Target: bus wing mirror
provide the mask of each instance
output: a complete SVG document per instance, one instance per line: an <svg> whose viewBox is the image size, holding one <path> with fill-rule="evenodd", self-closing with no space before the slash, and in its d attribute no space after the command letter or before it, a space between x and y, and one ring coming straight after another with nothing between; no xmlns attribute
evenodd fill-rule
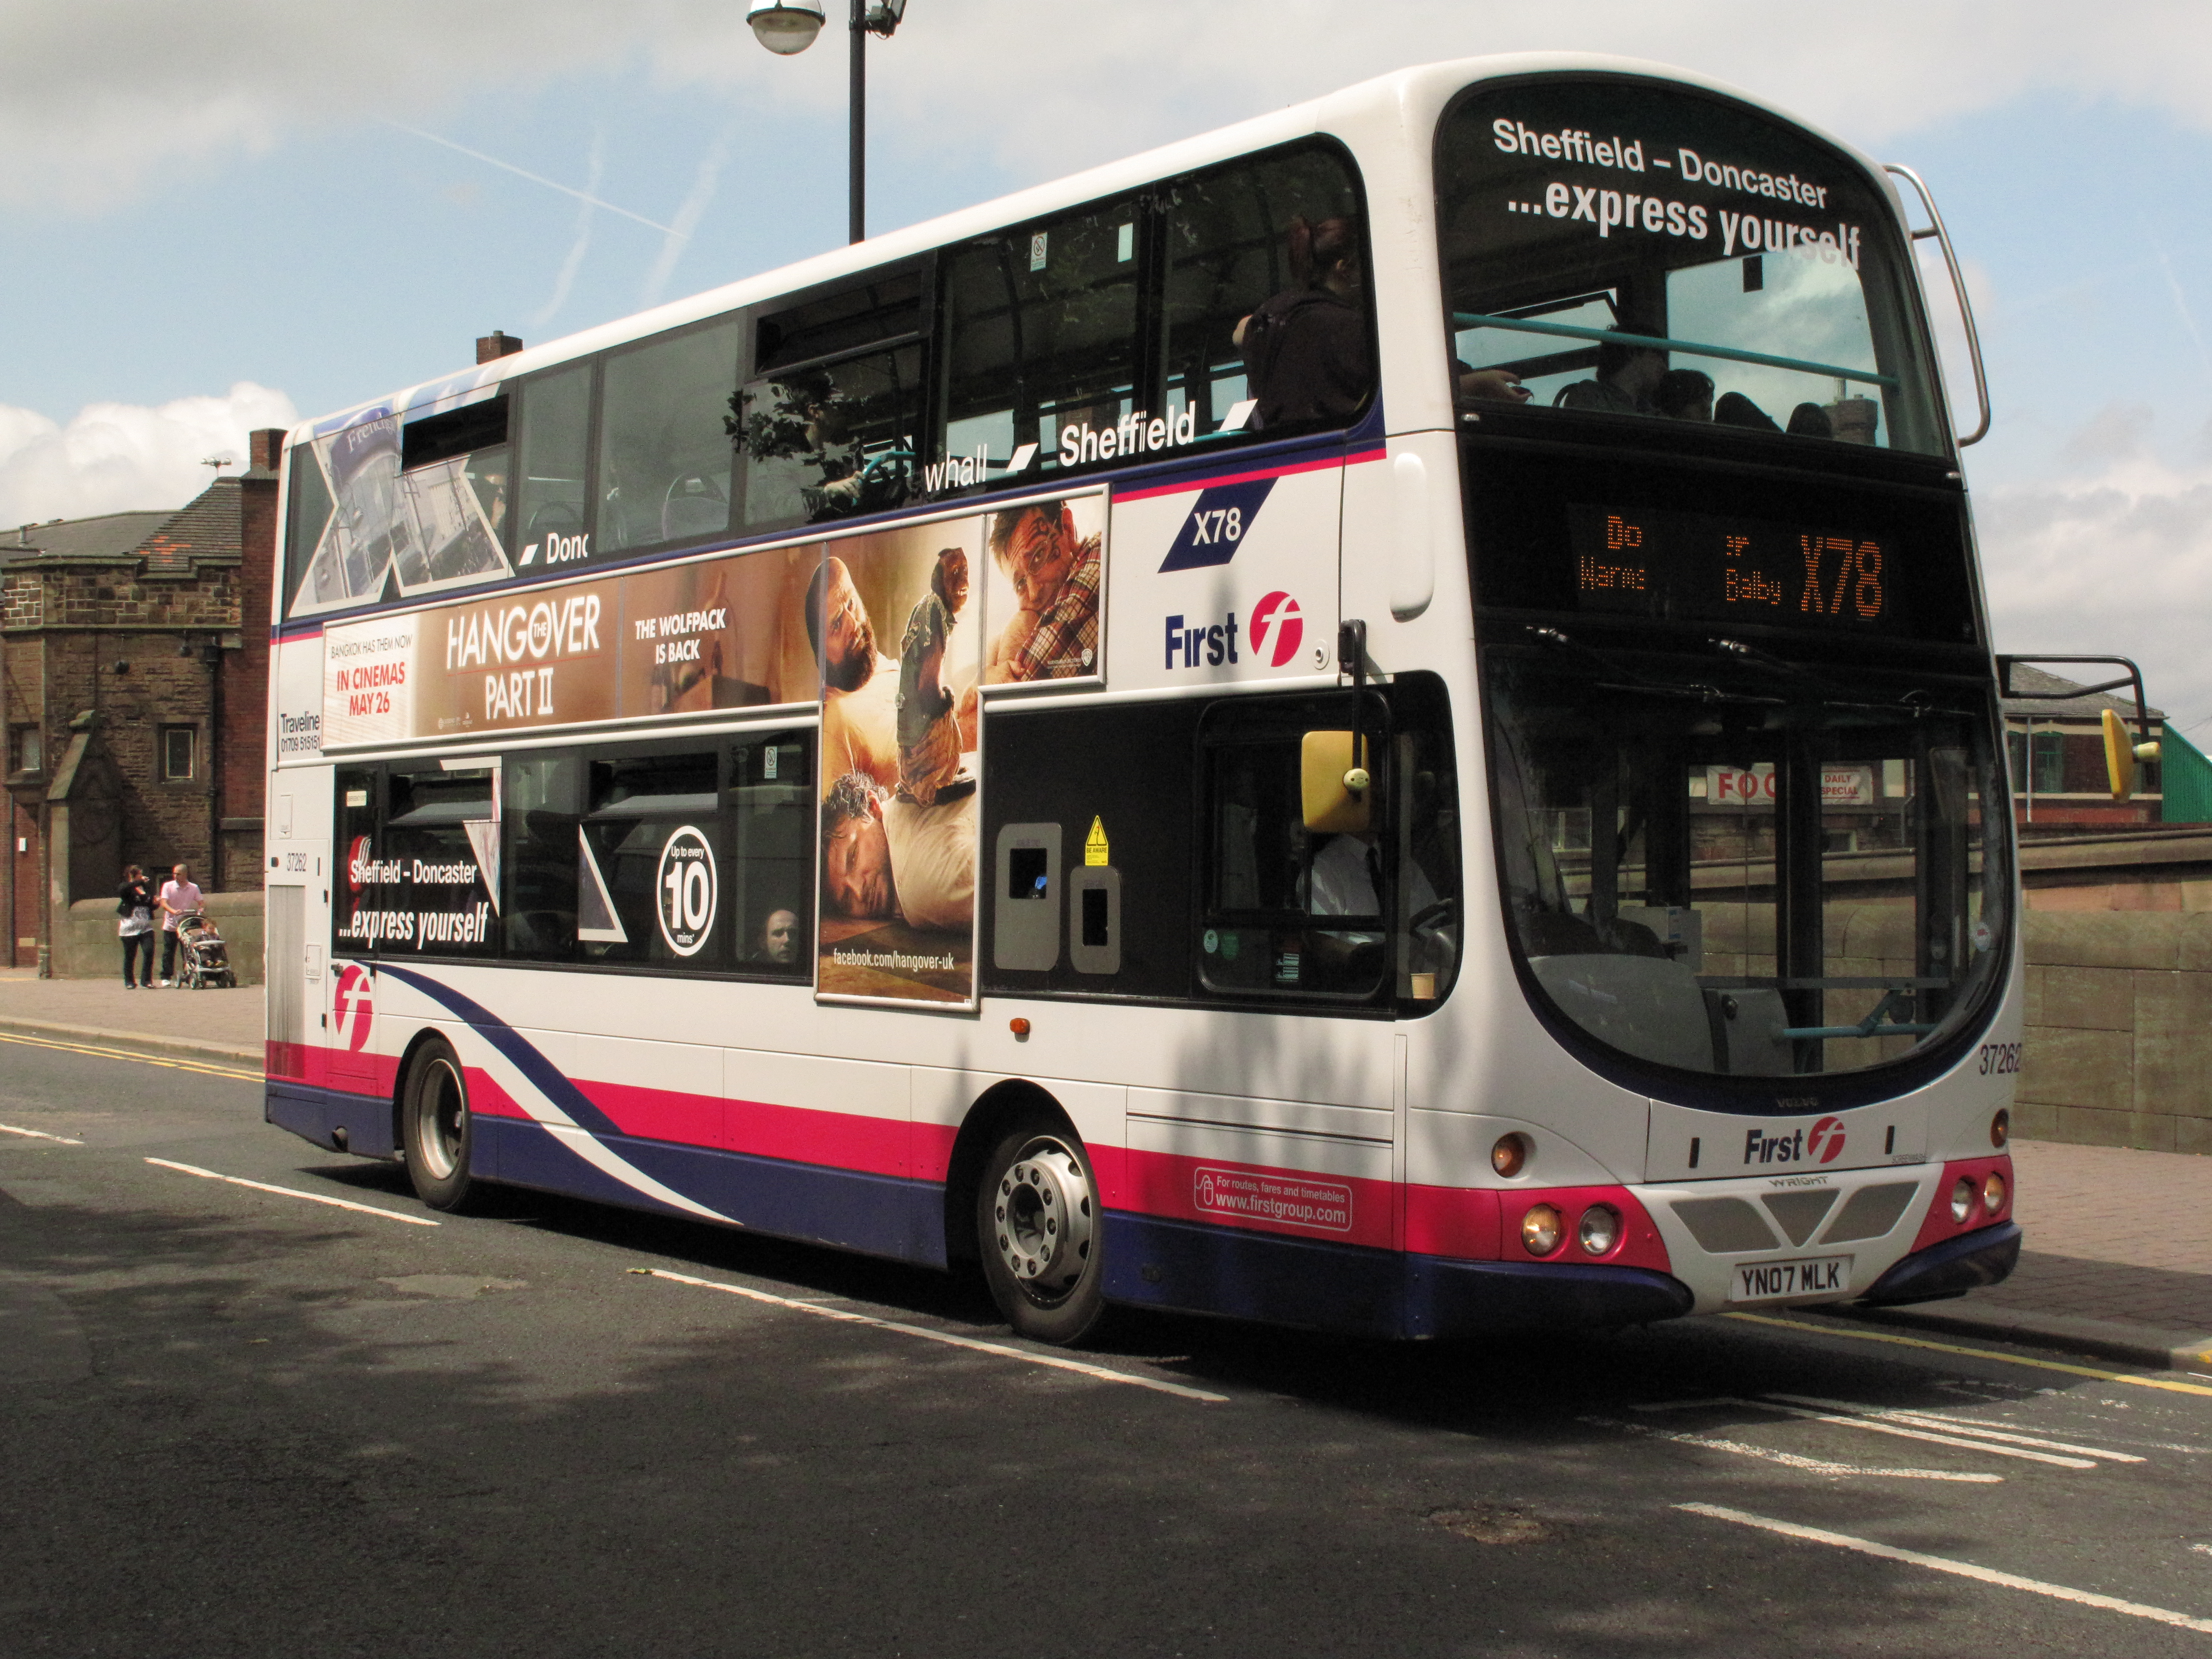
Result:
<svg viewBox="0 0 2212 1659"><path fill-rule="evenodd" d="M1346 729L1305 732L1302 739L1301 776L1304 828L1313 833L1364 833L1370 828L1371 781L1357 734Z"/></svg>
<svg viewBox="0 0 2212 1659"><path fill-rule="evenodd" d="M2115 801L2127 799L2134 793L2136 763L2156 761L2160 757L2160 744L2156 742L2134 743L2123 718L2109 708L2102 712L2101 720L2104 748L2111 795Z"/></svg>

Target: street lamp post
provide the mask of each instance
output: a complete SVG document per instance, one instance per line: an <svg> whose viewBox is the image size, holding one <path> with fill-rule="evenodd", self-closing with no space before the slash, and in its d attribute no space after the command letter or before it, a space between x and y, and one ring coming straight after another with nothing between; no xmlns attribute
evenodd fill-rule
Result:
<svg viewBox="0 0 2212 1659"><path fill-rule="evenodd" d="M849 241L857 243L865 239L866 165L866 37L870 33L890 38L902 20L908 0L850 0L848 211ZM811 46L826 19L822 0L755 0L748 8L747 21L763 46L777 55L794 55Z"/></svg>

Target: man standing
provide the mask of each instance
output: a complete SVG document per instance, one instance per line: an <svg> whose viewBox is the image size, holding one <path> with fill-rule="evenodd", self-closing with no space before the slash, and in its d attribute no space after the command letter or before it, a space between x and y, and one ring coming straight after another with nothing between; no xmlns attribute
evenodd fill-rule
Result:
<svg viewBox="0 0 2212 1659"><path fill-rule="evenodd" d="M191 880L188 866L181 862L172 866L171 879L161 885L157 899L162 932L162 954L159 985L164 988L173 987L173 970L178 946L177 927L179 917L201 910L204 898L200 889Z"/></svg>
<svg viewBox="0 0 2212 1659"><path fill-rule="evenodd" d="M994 562L1013 586L1019 608L992 642L985 677L988 684L1003 684L1084 676L1097 672L1098 611L1101 582L1100 537L1079 537L1071 505L1052 500L996 514L988 541Z"/></svg>

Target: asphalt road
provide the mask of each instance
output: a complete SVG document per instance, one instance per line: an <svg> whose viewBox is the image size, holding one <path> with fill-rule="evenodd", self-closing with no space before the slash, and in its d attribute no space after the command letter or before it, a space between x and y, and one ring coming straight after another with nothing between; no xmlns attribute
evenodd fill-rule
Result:
<svg viewBox="0 0 2212 1659"><path fill-rule="evenodd" d="M331 1156L262 1124L256 1080L4 1040L0 1053L0 1627L18 1655L1485 1655L2212 1654L2212 1379L2136 1378L2021 1354L1961 1352L1813 1321L1715 1318L1605 1340L1518 1338L1476 1347L1391 1347L1153 1316L1127 1320L1103 1346L1073 1357L1013 1342L979 1291L927 1273L738 1234L521 1194L501 1215L429 1224L398 1169ZM287 1188L274 1194L167 1164Z"/></svg>

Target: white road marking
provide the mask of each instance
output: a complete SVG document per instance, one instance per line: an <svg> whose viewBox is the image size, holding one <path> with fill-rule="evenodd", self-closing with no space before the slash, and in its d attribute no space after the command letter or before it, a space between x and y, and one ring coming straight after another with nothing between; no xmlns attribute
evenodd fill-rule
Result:
<svg viewBox="0 0 2212 1659"><path fill-rule="evenodd" d="M2001 1484L2003 1477L1996 1474L1942 1471L1907 1468L1877 1468L1838 1463L1766 1449L1723 1438L1659 1430L1646 1425L1586 1415L1578 1421L1682 1444L1724 1451L1803 1471L1827 1474L1923 1480L1957 1484Z"/></svg>
<svg viewBox="0 0 2212 1659"><path fill-rule="evenodd" d="M2189 1547L2191 1551L2208 1555L2212 1555L2212 1545L2202 1543L2192 1543Z"/></svg>
<svg viewBox="0 0 2212 1659"><path fill-rule="evenodd" d="M2014 1589L2200 1632L2212 1633L2212 1620L1902 1548L1857 1537L1768 1518L1713 1504L1688 1503L1675 1505L1678 1510L1802 1540L1821 1543L1997 1586Z"/></svg>
<svg viewBox="0 0 2212 1659"><path fill-rule="evenodd" d="M1887 1409L1778 1393L1773 1398L1832 1411L1858 1413L1904 1423L1947 1429L1984 1439L2124 1463L2145 1463L2147 1459L2124 1452L2089 1447L2007 1431L1942 1413L1915 1411L1903 1408Z"/></svg>
<svg viewBox="0 0 2212 1659"><path fill-rule="evenodd" d="M1914 1428L1885 1420L1860 1408L1846 1407L1823 1411L1776 1401L1752 1400L1741 1402L1761 1409L1788 1413L1802 1419L1875 1432L2077 1470L2092 1470L2099 1467L2094 1458L2072 1456L1997 1444L1959 1435Z"/></svg>
<svg viewBox="0 0 2212 1659"><path fill-rule="evenodd" d="M380 1207L246 1179L149 1156L143 1160L148 1164L193 1176L283 1196L377 1216L388 1220L423 1226L436 1226L441 1224L428 1218L411 1216Z"/></svg>
<svg viewBox="0 0 2212 1659"><path fill-rule="evenodd" d="M955 1346L1206 1402L1225 1403L1230 1397L1180 1384L897 1322L889 1321L808 1301L660 1269L633 1268L630 1273L717 1291L845 1322L854 1322Z"/></svg>
<svg viewBox="0 0 2212 1659"><path fill-rule="evenodd" d="M87 1144L81 1140L25 1127L4 1125L0 1125L0 1133L46 1139L66 1145L81 1146Z"/></svg>

